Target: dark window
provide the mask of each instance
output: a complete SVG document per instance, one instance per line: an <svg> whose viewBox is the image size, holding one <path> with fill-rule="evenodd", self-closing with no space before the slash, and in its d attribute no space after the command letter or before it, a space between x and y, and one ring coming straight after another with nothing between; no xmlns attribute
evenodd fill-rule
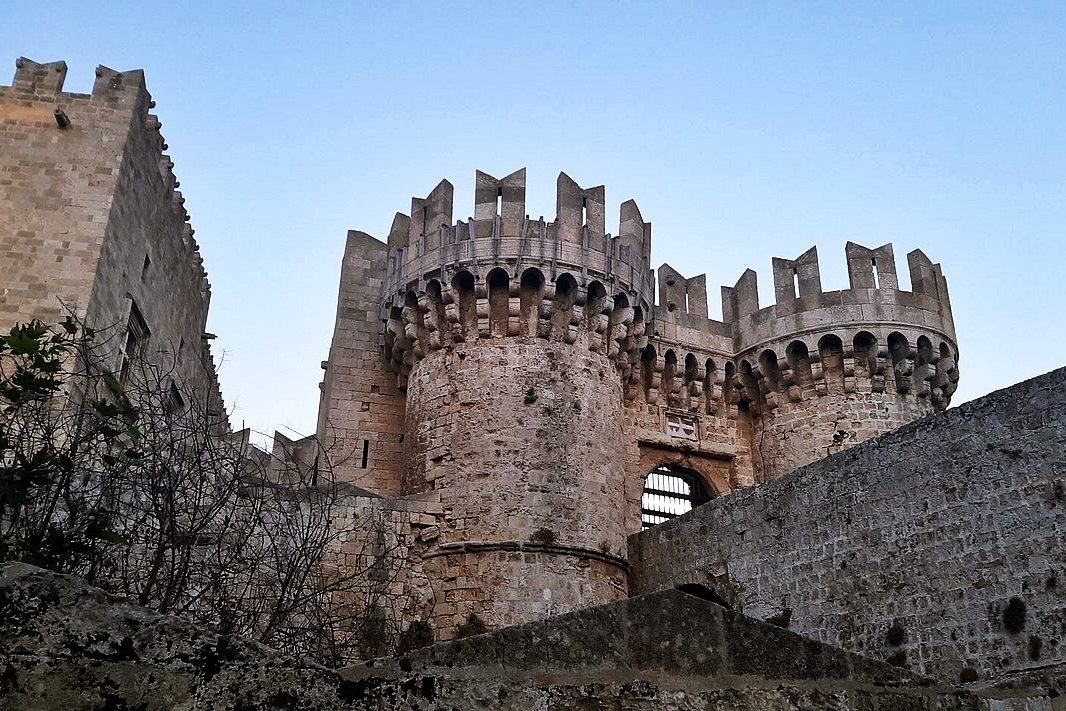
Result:
<svg viewBox="0 0 1066 711"><path fill-rule="evenodd" d="M642 529L646 529L686 513L695 507L707 502L711 497L698 475L685 469L663 465L652 471L647 477L642 497L641 512Z"/></svg>
<svg viewBox="0 0 1066 711"><path fill-rule="evenodd" d="M163 405L164 412L167 414L179 413L185 409L185 404L184 400L175 384L171 383L170 387Z"/></svg>
<svg viewBox="0 0 1066 711"><path fill-rule="evenodd" d="M135 302L131 301L129 317L123 347L120 374L120 383L127 384L134 360L143 356L150 336L150 331Z"/></svg>

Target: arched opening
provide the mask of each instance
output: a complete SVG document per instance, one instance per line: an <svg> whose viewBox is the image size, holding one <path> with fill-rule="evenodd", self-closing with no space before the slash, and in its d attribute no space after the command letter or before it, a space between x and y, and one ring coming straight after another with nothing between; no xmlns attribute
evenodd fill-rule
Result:
<svg viewBox="0 0 1066 711"><path fill-rule="evenodd" d="M507 335L507 329L509 305L509 276L506 271L500 268L495 268L488 273L487 280L489 311L489 332L492 337L501 337Z"/></svg>
<svg viewBox="0 0 1066 711"><path fill-rule="evenodd" d="M786 349L786 360L793 375L795 383L802 388L810 384L813 379L808 347L803 341L795 340L790 343Z"/></svg>
<svg viewBox="0 0 1066 711"><path fill-rule="evenodd" d="M920 396L925 396L929 394L929 382L932 377L934 370L933 366L934 352L930 339L923 335L918 338L916 344L916 356L913 379L916 393Z"/></svg>
<svg viewBox="0 0 1066 711"><path fill-rule="evenodd" d="M568 331L573 316L572 312L577 296L577 283L574 277L568 273L563 273L556 280L556 285L552 316L552 336L561 340Z"/></svg>
<svg viewBox="0 0 1066 711"><path fill-rule="evenodd" d="M705 363L704 380L704 395L707 414L715 413L714 390L717 368L712 358L708 358Z"/></svg>
<svg viewBox="0 0 1066 711"><path fill-rule="evenodd" d="M594 280L587 285L587 297L585 307L585 319L587 331L590 336L589 346L591 350L598 351L604 350L604 342L607 337L609 319L605 313L607 309L607 299L606 290L600 282Z"/></svg>
<svg viewBox="0 0 1066 711"><path fill-rule="evenodd" d="M586 313L586 320L590 330L597 331L597 323L605 308L606 290L602 284L598 281L593 281L588 284L587 290Z"/></svg>
<svg viewBox="0 0 1066 711"><path fill-rule="evenodd" d="M741 385L742 408L747 409L751 403L755 403L760 407L763 403L763 397L754 374L751 363L745 359L741 361L738 370L738 379Z"/></svg>
<svg viewBox="0 0 1066 711"><path fill-rule="evenodd" d="M680 389L680 384L676 382L677 364L677 357L675 352L670 348L664 355L664 363L661 382L660 389L666 396L666 401L669 406L677 407L676 394Z"/></svg>
<svg viewBox="0 0 1066 711"><path fill-rule="evenodd" d="M709 501L712 497L701 477L694 471L673 465L664 464L657 467L649 473L645 480L641 503L641 526L643 530L677 517Z"/></svg>
<svg viewBox="0 0 1066 711"><path fill-rule="evenodd" d="M736 366L731 360L725 363L723 391L724 399L727 405L731 405L735 404L742 409L747 409L747 404L742 399L736 391Z"/></svg>
<svg viewBox="0 0 1066 711"><path fill-rule="evenodd" d="M910 388L909 376L910 370L908 359L910 348L908 341L903 335L897 332L889 333L887 340L888 348L893 367L894 381L897 392L902 394L909 392Z"/></svg>
<svg viewBox="0 0 1066 711"><path fill-rule="evenodd" d="M423 314L418 304L418 298L416 294L413 290L409 290L405 295L404 300L404 305L401 312L404 323L405 334L413 345L418 343L422 337L425 328Z"/></svg>
<svg viewBox="0 0 1066 711"><path fill-rule="evenodd" d="M818 344L823 373L827 388L829 393L842 393L844 389L843 345L841 339L833 334L827 334L820 339Z"/></svg>
<svg viewBox="0 0 1066 711"><path fill-rule="evenodd" d="M436 348L446 342L448 337L445 332L445 315L442 294L442 288L440 282L434 279L427 282L425 295L428 307L424 315L424 324L427 329L431 348Z"/></svg>
<svg viewBox="0 0 1066 711"><path fill-rule="evenodd" d="M853 340L854 357L856 377L872 378L876 371L877 345L876 337L868 331L860 331L855 336Z"/></svg>
<svg viewBox="0 0 1066 711"><path fill-rule="evenodd" d="M936 365L938 383L943 395L948 398L955 392L957 382L959 378L956 361L956 357L947 343L941 342L939 346L940 357ZM946 406L946 402L942 403Z"/></svg>
<svg viewBox="0 0 1066 711"><path fill-rule="evenodd" d="M698 398L702 384L700 376L700 370L697 358L691 353L686 355L685 360L684 378L686 395L690 398ZM690 408L692 404L690 399Z"/></svg>
<svg viewBox="0 0 1066 711"><path fill-rule="evenodd" d="M540 306L543 296L543 289L545 281L543 273L535 268L529 268L522 273L520 281L520 316L521 324L520 331L522 335L531 336L536 336L539 318Z"/></svg>
<svg viewBox="0 0 1066 711"><path fill-rule="evenodd" d="M464 337L477 334L477 323L475 289L475 280L472 274L466 271L460 271L453 277L452 284L458 307L460 330Z"/></svg>
<svg viewBox="0 0 1066 711"><path fill-rule="evenodd" d="M654 346L648 345L641 353L641 373L642 385L646 400L651 403L650 394L654 384L654 377L657 355Z"/></svg>
<svg viewBox="0 0 1066 711"><path fill-rule="evenodd" d="M774 392L780 392L781 388L781 374L777 354L771 349L766 349L759 356L760 371L763 376L768 382L770 390Z"/></svg>

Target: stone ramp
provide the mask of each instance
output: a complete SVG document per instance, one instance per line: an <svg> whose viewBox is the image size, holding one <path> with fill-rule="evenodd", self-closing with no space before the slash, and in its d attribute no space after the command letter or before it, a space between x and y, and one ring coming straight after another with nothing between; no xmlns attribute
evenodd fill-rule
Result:
<svg viewBox="0 0 1066 711"><path fill-rule="evenodd" d="M19 564L0 565L0 711L134 711L184 710L437 711L464 709L580 709L591 711L798 709L1042 711L1053 708L1047 700L987 699L961 689L939 688L909 672L829 646L745 617L679 591L667 591L423 649L399 659L378 660L337 672L243 639L213 634L185 620L156 614L92 587L78 579Z"/></svg>

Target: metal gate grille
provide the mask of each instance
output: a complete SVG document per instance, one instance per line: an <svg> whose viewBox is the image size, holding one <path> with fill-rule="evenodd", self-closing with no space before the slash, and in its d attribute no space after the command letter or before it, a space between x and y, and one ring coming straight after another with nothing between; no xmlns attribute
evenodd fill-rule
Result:
<svg viewBox="0 0 1066 711"><path fill-rule="evenodd" d="M709 500L709 496L699 477L693 473L683 469L660 466L651 472L646 479L642 497L642 530L674 518Z"/></svg>

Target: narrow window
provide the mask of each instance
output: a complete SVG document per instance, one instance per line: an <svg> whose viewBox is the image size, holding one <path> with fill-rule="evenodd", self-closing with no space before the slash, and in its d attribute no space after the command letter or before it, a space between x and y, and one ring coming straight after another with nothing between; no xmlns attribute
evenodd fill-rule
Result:
<svg viewBox="0 0 1066 711"><path fill-rule="evenodd" d="M496 206L496 215L502 217L503 196L502 187L497 189Z"/></svg>
<svg viewBox="0 0 1066 711"><path fill-rule="evenodd" d="M800 295L799 280L798 273L798 269L794 267L792 271L793 273L793 278L794 295L797 299Z"/></svg>
<svg viewBox="0 0 1066 711"><path fill-rule="evenodd" d="M878 269L876 258L871 258L873 279L875 290L880 288L879 270Z"/></svg>
<svg viewBox="0 0 1066 711"><path fill-rule="evenodd" d="M164 413L169 415L179 413L185 409L185 404L184 400L175 384L171 382L170 387L163 405Z"/></svg>
<svg viewBox="0 0 1066 711"><path fill-rule="evenodd" d="M369 449L369 440L364 440L363 442L362 455L361 468L365 469L368 467Z"/></svg>
<svg viewBox="0 0 1066 711"><path fill-rule="evenodd" d="M587 226L587 198L582 197L581 218L581 222L582 226Z"/></svg>
<svg viewBox="0 0 1066 711"><path fill-rule="evenodd" d="M144 354L150 334L149 329L135 302L131 298L130 309L125 338L123 345L120 372L120 381L123 385L127 383L133 367L133 361Z"/></svg>

